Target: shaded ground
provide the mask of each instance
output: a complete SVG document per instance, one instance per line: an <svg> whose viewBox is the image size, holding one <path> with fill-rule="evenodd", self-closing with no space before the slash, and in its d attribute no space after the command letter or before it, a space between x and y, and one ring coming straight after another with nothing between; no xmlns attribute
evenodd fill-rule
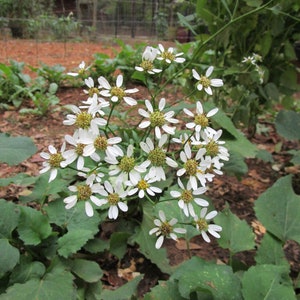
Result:
<svg viewBox="0 0 300 300"><path fill-rule="evenodd" d="M264 133L256 133L252 140L259 148L267 150L273 155L274 163L266 163L257 159L251 159L247 161L249 169L248 173L239 180L235 177L223 176L215 179L213 189L209 189L209 194L217 209L221 210L228 203L232 211L240 218L245 220L252 226L259 242L265 228L255 219L253 208L254 201L281 176L290 173L294 173L295 191L299 194L299 171L287 166L288 156L287 151L290 149L299 148L299 144L288 142L277 136L271 123L261 120L261 124L268 130ZM16 167L0 164L0 177L9 177L19 172L23 172L33 175L37 175L42 163L39 153L47 149L49 144L53 144L59 147L66 133L72 133L70 128L61 124L65 113L62 109L62 105L73 103L78 104L81 99L81 89L64 88L59 91L60 105L54 107L47 117L41 118L30 115L20 115L17 110L0 111L0 132L5 132L15 135L31 136L38 148L38 152L29 159ZM0 44L1 53L6 50L5 55L0 55L0 62L7 62L8 56L35 66L42 62L48 65L61 64L69 71L73 69L84 59L87 63L92 60L94 53L99 52L110 54L112 49L106 45L77 43L65 45L61 43L46 43L42 45L35 45L35 42L25 41L9 41L9 48L4 49L4 43ZM145 258L140 255L136 249L132 248L128 252L123 261L119 265L115 257L108 257L106 261L101 261L101 266L105 271L104 282L107 286L118 287L131 277L133 272L139 272L146 273L146 279L141 287L141 293L156 283L158 279L162 279L164 275L154 266L148 263ZM215 242L208 244L204 243L201 237L196 237L192 240L191 247L192 254L209 260L216 259L227 263L229 257L227 251L219 248ZM171 264L176 265L189 257L184 243L169 241L166 244ZM290 243L286 247L286 255L290 262L293 277L300 271L300 250L298 245ZM9 200L15 200L22 191L19 187L12 185L0 189L0 197ZM249 264L253 263L253 252L242 253L242 260ZM26 101L24 105L30 107L31 103ZM279 153L278 148L281 142L282 146ZM36 58L37 50L40 55Z"/></svg>

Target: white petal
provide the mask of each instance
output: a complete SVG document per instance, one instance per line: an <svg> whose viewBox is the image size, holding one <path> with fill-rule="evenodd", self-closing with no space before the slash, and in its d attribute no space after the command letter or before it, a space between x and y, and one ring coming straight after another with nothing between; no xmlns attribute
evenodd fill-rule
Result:
<svg viewBox="0 0 300 300"><path fill-rule="evenodd" d="M117 87L121 87L123 83L123 77L120 73L117 77L116 84Z"/></svg>
<svg viewBox="0 0 300 300"><path fill-rule="evenodd" d="M209 220L213 218L218 214L217 211L212 211L208 213L205 218L207 220Z"/></svg>
<svg viewBox="0 0 300 300"><path fill-rule="evenodd" d="M155 245L156 249L160 249L162 245L164 240L164 236L162 234L157 240Z"/></svg>
<svg viewBox="0 0 300 300"><path fill-rule="evenodd" d="M118 206L120 209L121 210L124 212L128 211L128 207L126 203L122 202L118 202Z"/></svg>
<svg viewBox="0 0 300 300"><path fill-rule="evenodd" d="M215 108L211 110L207 113L207 117L210 117L214 115L218 112L218 108Z"/></svg>
<svg viewBox="0 0 300 300"><path fill-rule="evenodd" d="M91 204L87 201L85 201L85 211L88 217L92 217L94 214L94 212Z"/></svg>
<svg viewBox="0 0 300 300"><path fill-rule="evenodd" d="M208 77L211 75L214 69L213 65L212 67L211 65L206 71L205 76Z"/></svg>
<svg viewBox="0 0 300 300"><path fill-rule="evenodd" d="M208 243L210 243L210 239L207 234L206 232L202 231L201 234L204 240Z"/></svg>
<svg viewBox="0 0 300 300"><path fill-rule="evenodd" d="M193 77L197 80L200 80L200 76L199 75L195 69L192 69L192 73Z"/></svg>
<svg viewBox="0 0 300 300"><path fill-rule="evenodd" d="M164 109L166 102L165 98L161 98L161 100L159 102L159 110L162 111Z"/></svg>

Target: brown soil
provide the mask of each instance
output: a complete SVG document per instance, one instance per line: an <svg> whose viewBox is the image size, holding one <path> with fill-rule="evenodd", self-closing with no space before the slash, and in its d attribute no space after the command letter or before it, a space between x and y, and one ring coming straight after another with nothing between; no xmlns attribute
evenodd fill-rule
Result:
<svg viewBox="0 0 300 300"><path fill-rule="evenodd" d="M217 177L214 182L214 187L209 191L209 195L213 201L217 209L221 210L228 203L232 211L240 218L245 220L252 226L259 242L265 229L255 218L253 207L255 200L280 177L288 173L299 173L299 171L287 166L288 157L287 150L295 148L299 148L299 144L288 142L279 137L276 133L271 123L264 119L260 122L269 129L266 134L256 133L252 140L259 148L269 151L273 156L274 160L272 164L256 159L247 159L249 172L240 179L228 175ZM38 175L42 160L39 153L47 149L49 144L53 144L59 147L66 133L71 134L70 129L62 124L65 113L61 106L72 103L78 104L81 99L82 90L74 88L61 88L59 92L60 104L52 109L46 117L39 118L31 115L21 115L14 109L0 112L0 132L10 133L15 136L19 135L32 137L38 148L38 152L30 158L16 167L12 167L5 164L0 164L0 177L9 177L20 172L25 172L31 175ZM9 58L25 62L30 65L35 66L42 62L48 65L60 64L66 67L68 71L72 71L83 60L91 62L95 53L100 52L112 55L114 44L106 45L86 43L44 43L38 44L34 41L11 40L0 42L0 62L7 63ZM155 266L148 264L135 248L130 248L121 265L110 256L110 263L104 263L102 267L106 270L105 274L104 283L113 288L119 286L130 277L130 272L134 271L146 273L146 279L140 290L141 294L155 284L158 280L164 277ZM229 258L228 252L219 247L215 241L210 244L204 243L201 237L196 237L192 240L191 247L192 255L196 255L209 260L217 259L226 263ZM176 265L188 258L188 252L184 243L169 241L166 244L171 264ZM286 247L286 255L291 265L292 274L295 278L300 270L300 246L290 242ZM9 200L15 200L22 191L19 187L12 185L0 189L0 197ZM253 264L253 252L242 253L240 258L247 264ZM299 195L299 177L295 175L295 190ZM121 277L117 275L120 270L124 273ZM280 152L277 148L282 143ZM24 106L32 104L27 101Z"/></svg>

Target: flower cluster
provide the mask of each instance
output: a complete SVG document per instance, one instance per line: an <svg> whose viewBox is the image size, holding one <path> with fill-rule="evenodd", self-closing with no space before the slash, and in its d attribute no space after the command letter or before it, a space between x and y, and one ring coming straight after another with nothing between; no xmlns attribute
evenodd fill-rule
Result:
<svg viewBox="0 0 300 300"><path fill-rule="evenodd" d="M52 144L47 151L40 154L45 159L41 173L51 171L49 181L55 180L59 169L68 167L75 169L80 180L68 187L70 194L63 200L67 209L71 209L80 201L84 201L86 215L92 217L96 210L106 210L108 219L117 219L121 213L127 213L131 200L149 201L156 206L162 196L169 201L176 201L186 220L191 217L192 221L180 222L181 227L173 227L179 220L173 217L168 221L165 212L159 209L159 219L154 220L155 227L148 232L157 236L156 248L160 248L165 238L177 239L177 235L186 233L185 226L191 225L198 229L206 242L210 241L207 233L218 238L222 227L209 223L218 212L212 211L207 214L208 201L201 196L208 190L208 185L216 175L221 175L224 162L229 159L229 153L221 140L222 130L214 130L211 125L211 117L218 113L217 107L206 112L201 101L196 101L195 106L191 103L179 113L172 109L173 104L163 97L158 100L151 95L151 99L135 99L134 94L138 92L137 88L127 89L124 85L123 77L120 73L113 84L101 75L96 81L90 77L86 78L84 92L87 97L79 106L69 105L70 112L63 121L64 125L75 127L73 135L67 135L59 152ZM165 49L161 44L157 48L146 47L139 65L134 68L138 72L144 72L146 76L162 75L169 65L184 63L183 53L178 53L172 48ZM135 133L136 140L125 139L122 126L113 125L115 112L118 105L122 108L136 107L136 115L140 117L138 123L134 123L136 119L125 121ZM221 87L224 82L220 79L209 79L213 71L213 67L209 67L204 75L199 75L198 71L192 69L192 77L196 79L195 90L203 90L211 97L214 87ZM172 177L170 189L162 188L161 184ZM79 66L79 70L86 70L83 62ZM74 76L78 73L70 73Z"/></svg>

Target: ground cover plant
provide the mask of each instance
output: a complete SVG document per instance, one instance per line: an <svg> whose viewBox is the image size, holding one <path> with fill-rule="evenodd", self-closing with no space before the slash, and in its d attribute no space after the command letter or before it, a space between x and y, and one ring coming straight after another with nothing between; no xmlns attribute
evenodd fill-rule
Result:
<svg viewBox="0 0 300 300"><path fill-rule="evenodd" d="M224 176L223 171L241 176L245 171L245 158L258 155L270 160L266 152L258 151L234 125L229 116L214 103L226 85L222 78L222 69L212 65L193 63L189 60L198 48L191 44L189 51L155 45L143 49L136 64L132 64L126 69L138 85L128 87L120 69L116 74L94 75L92 67L82 63L75 74L84 80L84 92L78 102L69 106L69 112L64 117L64 125L77 128L72 134L67 134L61 147L51 146L41 154L44 159L41 176L33 177L21 173L11 178L0 179L2 187L11 182L32 187L28 194L23 194L17 203L1 200L1 270L1 299L27 298L102 299L161 299L165 297L172 299L295 299L300 284L296 274L290 275L290 267L283 248L290 240L299 243L299 196L294 193L291 175L283 176L255 201L254 208L256 216L266 230L261 240L257 242L251 226L232 213L228 204L217 213L212 200L206 195L216 185L215 180ZM113 291L106 288L104 283L105 267L114 256L120 263L128 258L128 248L139 253L141 259L156 267L153 272L160 274L157 285L143 292L137 292L143 280L142 272L134 272L132 260L128 262L130 273L125 284ZM228 250L228 260L222 262L190 257L180 265L171 266L165 246L171 241L171 247L182 244L191 257L194 237L201 239L204 248L208 241ZM1 134L1 161L16 164L35 152L36 148L30 139ZM277 114L275 122L278 133L291 140L299 141L299 113L284 110ZM189 84L189 94L170 100L163 93L177 84ZM255 252L253 264L244 264L238 255L247 251ZM298 152L295 146L291 163L298 165ZM142 84L146 91L143 98L135 97ZM126 64L132 62L131 55Z"/></svg>

